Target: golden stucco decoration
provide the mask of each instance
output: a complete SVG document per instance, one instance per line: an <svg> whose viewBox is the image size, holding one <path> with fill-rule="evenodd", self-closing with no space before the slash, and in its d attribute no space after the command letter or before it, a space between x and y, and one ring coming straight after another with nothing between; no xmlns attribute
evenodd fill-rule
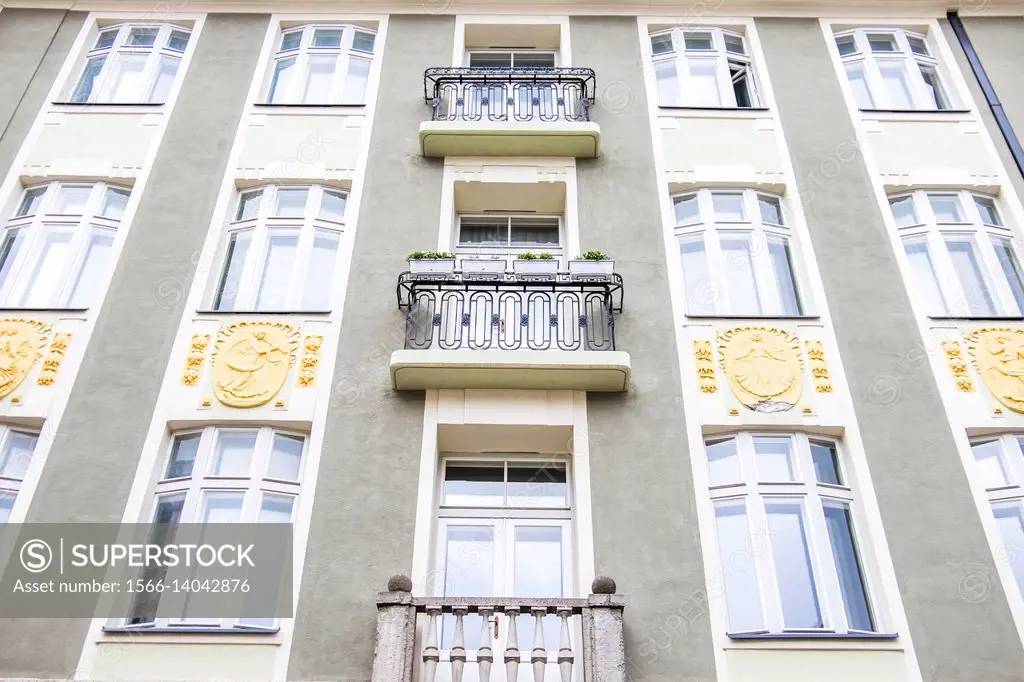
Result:
<svg viewBox="0 0 1024 682"><path fill-rule="evenodd" d="M693 340L694 357L699 385L702 392L707 394L714 393L718 390L714 367L713 351L711 342L706 340Z"/></svg>
<svg viewBox="0 0 1024 682"><path fill-rule="evenodd" d="M212 373L214 394L220 402L231 407L248 408L260 406L270 401L282 388L294 359L299 340L299 331L292 326L282 323L260 322L240 322L221 329L218 333L212 356Z"/></svg>
<svg viewBox="0 0 1024 682"><path fill-rule="evenodd" d="M72 337L72 333L56 333L46 355L43 361L43 366L37 379L37 384L46 386L51 385L55 382L57 374L63 362L64 356L70 343Z"/></svg>
<svg viewBox="0 0 1024 682"><path fill-rule="evenodd" d="M805 343L807 355L810 367L810 371L815 387L816 392L821 393L832 393L833 389L830 372L828 366L825 356L822 340L807 340Z"/></svg>
<svg viewBox="0 0 1024 682"><path fill-rule="evenodd" d="M957 387L962 392L968 393L974 391L974 386L968 372L967 364L962 354L960 343L957 341L946 341L941 344L946 357L948 366Z"/></svg>
<svg viewBox="0 0 1024 682"><path fill-rule="evenodd" d="M320 353L323 341L323 335L308 335L304 337L303 346L303 353L300 362L300 368L297 381L298 385L305 387L311 387L315 385L317 369L320 358Z"/></svg>
<svg viewBox="0 0 1024 682"><path fill-rule="evenodd" d="M740 327L723 331L717 336L721 368L736 398L749 409L760 412L777 412L789 410L799 401L802 392L803 378L803 367L799 340L789 332L778 328L754 327Z"/></svg>
<svg viewBox="0 0 1024 682"><path fill-rule="evenodd" d="M40 321L23 319L5 318L0 321L0 398L4 398L15 390L25 379L35 364L41 357L48 341L51 330L50 325Z"/></svg>
<svg viewBox="0 0 1024 682"><path fill-rule="evenodd" d="M1004 327L975 329L966 335L968 350L975 368L987 388L1000 403L1014 412L1024 413L1024 330Z"/></svg>
<svg viewBox="0 0 1024 682"><path fill-rule="evenodd" d="M194 386L198 384L202 366L205 360L205 353L210 340L210 335L194 334L192 337L188 354L186 358L181 379L182 386Z"/></svg>

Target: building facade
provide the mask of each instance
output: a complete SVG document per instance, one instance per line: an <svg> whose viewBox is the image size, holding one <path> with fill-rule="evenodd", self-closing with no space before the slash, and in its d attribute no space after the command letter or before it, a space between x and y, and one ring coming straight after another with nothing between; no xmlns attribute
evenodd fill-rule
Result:
<svg viewBox="0 0 1024 682"><path fill-rule="evenodd" d="M251 3L19 2L0 5L0 522L286 522L294 527L294 617L268 620L166 619L131 612L118 619L0 619L0 677L13 679L426 681L447 680L962 682L1024 680L1024 184L1021 5L1001 0L761 3L559 2L517 5L470 1Z"/></svg>

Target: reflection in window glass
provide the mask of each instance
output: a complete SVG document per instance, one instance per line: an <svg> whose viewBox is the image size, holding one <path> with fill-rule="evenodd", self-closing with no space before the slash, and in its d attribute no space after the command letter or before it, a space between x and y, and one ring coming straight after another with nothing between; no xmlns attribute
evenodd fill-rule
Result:
<svg viewBox="0 0 1024 682"><path fill-rule="evenodd" d="M739 458L736 447L736 441L733 437L726 440L709 442L706 446L706 451L709 467L709 474L710 484L714 486L742 482Z"/></svg>
<svg viewBox="0 0 1024 682"><path fill-rule="evenodd" d="M715 504L716 527L722 571L725 577L725 591L729 632L760 630L764 627L756 568L749 549L750 532L745 505L741 502L720 502Z"/></svg>
<svg viewBox="0 0 1024 682"><path fill-rule="evenodd" d="M443 504L447 506L476 507L501 506L504 501L504 468L502 464L494 465L485 464L475 465L449 463L445 468L444 499Z"/></svg>
<svg viewBox="0 0 1024 682"><path fill-rule="evenodd" d="M720 291L710 276L706 254L703 235L700 234L679 239L680 250L686 293L688 315L714 315L716 303L720 297Z"/></svg>
<svg viewBox="0 0 1024 682"><path fill-rule="evenodd" d="M256 443L257 431L239 431L229 430L219 432L210 472L213 476L236 477L246 477L250 476L251 463Z"/></svg>
<svg viewBox="0 0 1024 682"><path fill-rule="evenodd" d="M792 445L791 439L787 437L760 437L753 437L755 457L760 481L767 482L793 481L797 480L793 462Z"/></svg>
<svg viewBox="0 0 1024 682"><path fill-rule="evenodd" d="M842 485L836 450L833 444L810 441L810 449L815 472L816 480L820 483L832 485Z"/></svg>
<svg viewBox="0 0 1024 682"><path fill-rule="evenodd" d="M973 238L954 235L947 235L945 239L946 245L965 298L964 302L971 315L982 317L996 315L992 296L987 281L983 274Z"/></svg>
<svg viewBox="0 0 1024 682"><path fill-rule="evenodd" d="M313 250L308 268L305 288L303 296L302 309L310 311L317 311L328 310L333 282L333 275L340 238L337 232L326 230L317 230L314 240Z"/></svg>
<svg viewBox="0 0 1024 682"><path fill-rule="evenodd" d="M267 243L261 278L255 304L255 310L286 310L288 306L287 297L289 289L288 285L293 273L298 242L298 236L294 231L270 233Z"/></svg>
<svg viewBox="0 0 1024 682"><path fill-rule="evenodd" d="M564 465L552 463L533 464L519 463L509 463L508 467L507 504L522 508L529 507L555 508L568 506L568 494L566 470Z"/></svg>
<svg viewBox="0 0 1024 682"><path fill-rule="evenodd" d="M907 197L893 198L889 200L890 205L895 223L898 228L911 226L919 224L913 198L908 196Z"/></svg>
<svg viewBox="0 0 1024 682"><path fill-rule="evenodd" d="M904 248L913 272L915 286L918 294L924 301L926 310L929 314L942 315L949 311L939 284L927 242L923 240L912 240L906 239L904 243Z"/></svg>
<svg viewBox="0 0 1024 682"><path fill-rule="evenodd" d="M750 233L723 233L720 237L720 245L730 282L729 292L730 308L729 313L739 315L760 315L763 311L753 268Z"/></svg>
<svg viewBox="0 0 1024 682"><path fill-rule="evenodd" d="M781 237L774 236L767 239L768 250L783 315L797 316L803 313L796 286L796 282L788 240Z"/></svg>
<svg viewBox="0 0 1024 682"><path fill-rule="evenodd" d="M114 231L105 229L94 229L89 238L84 258L74 282L68 304L69 308L86 308L95 303L98 296L99 282L105 272L109 272L111 263L114 240Z"/></svg>
<svg viewBox="0 0 1024 682"><path fill-rule="evenodd" d="M1019 589L1024 590L1024 514L1019 501L993 504L992 509L1008 557Z"/></svg>
<svg viewBox="0 0 1024 682"><path fill-rule="evenodd" d="M845 503L824 503L824 512L832 553L838 576L848 623L850 629L869 632L875 629L874 622L870 611L864 577L854 539L849 507Z"/></svg>
<svg viewBox="0 0 1024 682"><path fill-rule="evenodd" d="M235 310L243 268L252 236L251 229L232 232L228 238L228 243L224 269L213 303L213 309L218 310Z"/></svg>
<svg viewBox="0 0 1024 682"><path fill-rule="evenodd" d="M815 629L823 627L817 592L806 532L806 524L802 506L798 501L766 501L765 505L775 570L782 606L784 628Z"/></svg>
<svg viewBox="0 0 1024 682"><path fill-rule="evenodd" d="M971 445L976 464L976 468L986 489L999 488L1009 484L1009 480L1004 463L1001 442L997 440L992 440Z"/></svg>

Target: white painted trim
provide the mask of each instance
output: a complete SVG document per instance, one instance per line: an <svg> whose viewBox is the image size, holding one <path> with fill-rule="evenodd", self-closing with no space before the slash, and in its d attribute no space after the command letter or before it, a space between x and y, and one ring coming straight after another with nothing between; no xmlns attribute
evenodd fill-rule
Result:
<svg viewBox="0 0 1024 682"><path fill-rule="evenodd" d="M525 14L516 14L512 15L502 14L483 15L457 14L456 19L456 25L451 66L465 66L464 61L466 53L465 40L465 30L467 24L501 24L524 25L558 24L560 28L559 38L560 46L556 55L556 63L560 66L572 66L571 43L569 33L570 24L568 16L549 16Z"/></svg>

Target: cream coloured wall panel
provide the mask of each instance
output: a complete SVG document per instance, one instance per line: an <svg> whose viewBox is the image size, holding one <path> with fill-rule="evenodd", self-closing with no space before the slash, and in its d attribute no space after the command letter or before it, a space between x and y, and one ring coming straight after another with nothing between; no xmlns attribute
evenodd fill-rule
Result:
<svg viewBox="0 0 1024 682"><path fill-rule="evenodd" d="M727 682L821 682L824 678L831 682L862 682L867 679L876 682L897 682L910 681L904 652L899 650L846 651L830 650L797 650L786 649L734 649L726 652L728 668Z"/></svg>
<svg viewBox="0 0 1024 682"><path fill-rule="evenodd" d="M730 118L663 118L658 119L662 140L665 169L669 174L670 181L704 183L724 182L765 183L778 182L784 172L772 119ZM693 175L680 177L680 173Z"/></svg>
<svg viewBox="0 0 1024 682"><path fill-rule="evenodd" d="M255 115L251 117L238 161L238 177L264 180L313 179L350 179L355 171L361 136L367 128L364 116L335 116L275 113L271 115Z"/></svg>
<svg viewBox="0 0 1024 682"><path fill-rule="evenodd" d="M998 171L980 135L980 128L974 122L960 121L865 121L862 125L863 143L870 146L879 172L885 184L920 186L957 186L996 185Z"/></svg>
<svg viewBox="0 0 1024 682"><path fill-rule="evenodd" d="M53 112L48 115L39 135L27 157L23 172L31 176L133 177L141 171L155 135L159 132L160 114L101 112Z"/></svg>
<svg viewBox="0 0 1024 682"><path fill-rule="evenodd" d="M264 644L152 643L137 640L99 643L92 679L176 680L271 680L277 646L271 643Z"/></svg>

